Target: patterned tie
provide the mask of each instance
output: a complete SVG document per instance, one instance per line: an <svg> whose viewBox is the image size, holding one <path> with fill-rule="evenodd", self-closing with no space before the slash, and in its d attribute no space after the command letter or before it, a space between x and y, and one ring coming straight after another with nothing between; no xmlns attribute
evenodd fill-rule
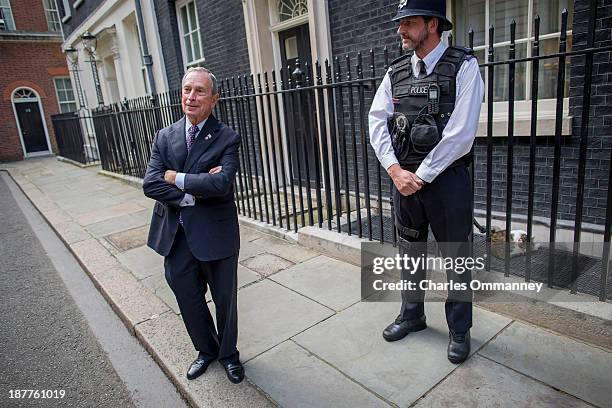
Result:
<svg viewBox="0 0 612 408"><path fill-rule="evenodd" d="M188 129L186 142L187 144L187 151L189 152L195 141L196 137L199 132L199 130L198 126L194 125L193 125Z"/></svg>
<svg viewBox="0 0 612 408"><path fill-rule="evenodd" d="M199 133L199 129L197 125L193 125L188 129L187 133L187 137L186 141L187 149L188 153L189 153L196 139L197 134ZM183 211L179 212L179 222L182 226L183 225L182 212Z"/></svg>
<svg viewBox="0 0 612 408"><path fill-rule="evenodd" d="M420 59L417 63L418 72L419 72L418 78L421 78L427 75L427 73L424 61Z"/></svg>

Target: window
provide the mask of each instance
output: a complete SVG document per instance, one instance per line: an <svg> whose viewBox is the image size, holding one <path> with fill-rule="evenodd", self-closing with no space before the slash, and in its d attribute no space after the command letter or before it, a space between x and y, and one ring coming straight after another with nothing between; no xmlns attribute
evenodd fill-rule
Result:
<svg viewBox="0 0 612 408"><path fill-rule="evenodd" d="M43 4L48 25L49 31L56 32L61 32L61 25L57 8L55 0L43 0Z"/></svg>
<svg viewBox="0 0 612 408"><path fill-rule="evenodd" d="M56 0L56 4L58 8L59 15L61 19L62 23L68 21L71 17L71 12L68 0Z"/></svg>
<svg viewBox="0 0 612 408"><path fill-rule="evenodd" d="M183 49L183 55L186 67L195 66L201 64L204 60L202 53L200 39L200 31L195 2L193 0L178 6L178 13L179 25L181 36L181 41Z"/></svg>
<svg viewBox="0 0 612 408"><path fill-rule="evenodd" d="M12 13L10 2L10 0L0 0L0 18L4 24L0 24L0 29L7 30L16 30L15 24Z"/></svg>
<svg viewBox="0 0 612 408"><path fill-rule="evenodd" d="M480 63L487 62L489 41L487 28L491 25L495 27L494 40L495 62L509 59L510 25L513 19L516 23L516 58L532 57L532 48L534 37L534 17L539 14L540 18L540 56L558 52L561 21L561 12L565 7L568 11L568 28L567 51L571 50L571 34L573 7L573 0L517 0L513 1L497 0L455 0L453 4L455 28L454 33L457 45L468 45L468 32L471 27L474 31L474 49ZM556 83L558 63L555 58L540 61L538 99L556 99ZM516 67L515 88L515 97L517 101L531 99L531 63L517 63ZM508 101L508 65L496 66L494 73L494 102ZM569 90L569 57L566 66L566 97ZM486 81L484 70L480 71Z"/></svg>
<svg viewBox="0 0 612 408"><path fill-rule="evenodd" d="M308 8L306 0L278 0L277 5L278 13L280 22L286 21L299 16L308 14Z"/></svg>
<svg viewBox="0 0 612 408"><path fill-rule="evenodd" d="M61 113L74 112L77 110L77 105L75 99L71 81L69 77L59 77L54 79L55 87Z"/></svg>

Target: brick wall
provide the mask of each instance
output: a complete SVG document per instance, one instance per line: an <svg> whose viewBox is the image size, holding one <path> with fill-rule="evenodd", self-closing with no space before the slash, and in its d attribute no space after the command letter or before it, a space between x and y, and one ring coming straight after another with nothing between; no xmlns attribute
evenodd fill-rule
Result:
<svg viewBox="0 0 612 408"><path fill-rule="evenodd" d="M15 22L16 30L23 31L40 32L44 32L48 31L48 27L42 1L36 0L19 0L18 2L12 1L11 3L13 16Z"/></svg>
<svg viewBox="0 0 612 408"><path fill-rule="evenodd" d="M203 52L206 60L204 65L213 72L219 79L239 75L249 74L250 70L242 4L242 0L198 0L197 4Z"/></svg>
<svg viewBox="0 0 612 408"><path fill-rule="evenodd" d="M59 112L58 104L53 81L53 75L62 76L68 75L65 58L60 49L60 43L6 42L0 42L0 52L3 62L0 66L0 161L19 160L23 158L23 152L12 104L11 95L15 89L24 86L33 88L40 96L53 151L58 151L50 116Z"/></svg>
<svg viewBox="0 0 612 408"><path fill-rule="evenodd" d="M249 61L241 0L196 0L196 6L198 14L203 55L205 59L204 66L214 72L219 79L236 75L249 74ZM163 50L164 60L170 89L180 87L180 82L184 72L175 4L174 0L155 0L155 7Z"/></svg>
<svg viewBox="0 0 612 408"><path fill-rule="evenodd" d="M180 88L180 84L184 69L183 64L179 35L179 31L174 0L155 0L155 9L162 48L162 50L168 83L170 89L176 89Z"/></svg>

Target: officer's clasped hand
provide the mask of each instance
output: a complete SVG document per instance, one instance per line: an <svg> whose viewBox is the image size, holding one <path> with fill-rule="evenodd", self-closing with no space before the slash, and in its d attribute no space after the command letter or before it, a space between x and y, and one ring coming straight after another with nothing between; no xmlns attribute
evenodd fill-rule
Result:
<svg viewBox="0 0 612 408"><path fill-rule="evenodd" d="M397 164L391 165L388 170L388 173L395 185L400 194L404 196L408 196L412 194L421 189L424 183L417 175L409 171L403 169Z"/></svg>

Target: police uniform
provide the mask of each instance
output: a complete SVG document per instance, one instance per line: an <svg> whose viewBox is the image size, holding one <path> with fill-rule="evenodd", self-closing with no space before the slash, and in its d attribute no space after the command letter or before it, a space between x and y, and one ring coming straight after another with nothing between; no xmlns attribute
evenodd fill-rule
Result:
<svg viewBox="0 0 612 408"><path fill-rule="evenodd" d="M424 253L430 227L440 248L444 257L470 256L469 235L472 229L472 188L467 165L471 160L471 151L478 123L484 88L477 61L468 49L448 46L441 41L434 49L421 59L413 51L393 61L376 93L369 114L370 142L382 166L386 169L395 164L414 173L426 183L412 195L402 196L394 186L393 198L401 251L407 251L410 257ZM417 290L403 292L400 313L395 322L382 333L388 341L397 340L409 332L426 328L423 300L425 292ZM460 294L451 292L445 306L446 316L451 336L455 334L460 337L468 333L472 323L471 292L463 290ZM395 21L408 16L437 16L446 31L453 25L445 18L445 0L402 0ZM421 269L414 274L402 271L402 279L419 281L425 278L425 271ZM388 329L393 325L406 329L398 336L387 335ZM469 273L458 275L449 270L449 279L469 280Z"/></svg>

